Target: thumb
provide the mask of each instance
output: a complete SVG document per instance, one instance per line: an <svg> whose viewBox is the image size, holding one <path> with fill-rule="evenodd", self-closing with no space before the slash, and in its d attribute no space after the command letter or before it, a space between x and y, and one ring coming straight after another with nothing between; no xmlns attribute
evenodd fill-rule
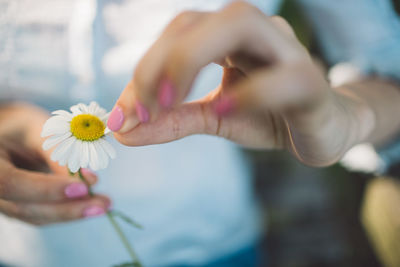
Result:
<svg viewBox="0 0 400 267"><path fill-rule="evenodd" d="M124 89L116 103L109 117L107 124L108 127L111 131L120 133L121 134L128 132L133 129L141 122L146 122L149 118L149 114L146 108L138 102L135 93L134 84L131 80Z"/></svg>
<svg viewBox="0 0 400 267"><path fill-rule="evenodd" d="M203 99L189 103L185 103L175 108L163 111L159 115L154 121L138 125L129 131L122 133L120 132L114 133L115 138L122 144L130 146L139 146L164 143L180 139L189 135L198 134L213 134L218 127L218 116L214 113L211 97L207 97Z"/></svg>

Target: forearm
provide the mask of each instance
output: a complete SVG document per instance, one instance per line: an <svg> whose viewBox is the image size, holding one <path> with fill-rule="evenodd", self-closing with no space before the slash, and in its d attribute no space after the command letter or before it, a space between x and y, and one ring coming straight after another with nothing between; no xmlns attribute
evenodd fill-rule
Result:
<svg viewBox="0 0 400 267"><path fill-rule="evenodd" d="M352 112L355 122L351 131L357 131L354 144L362 142L371 142L376 145L382 145L392 140L400 131L400 85L389 81L376 78L346 84L334 89L340 94L358 103L359 108L352 109Z"/></svg>

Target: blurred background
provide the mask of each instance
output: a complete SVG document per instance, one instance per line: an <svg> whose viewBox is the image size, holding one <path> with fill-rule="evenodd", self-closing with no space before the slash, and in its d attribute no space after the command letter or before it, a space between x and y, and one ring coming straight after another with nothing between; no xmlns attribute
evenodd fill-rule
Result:
<svg viewBox="0 0 400 267"><path fill-rule="evenodd" d="M296 161L287 152L261 152L247 151L248 156L252 159L256 175L255 190L264 210L267 211L266 219L268 231L268 236L263 239L263 249L269 253L266 260L270 266L285 267L314 267L358 266L367 267L390 266L400 266L398 260L387 261L384 257L390 257L400 252L400 247L394 247L393 242L389 252L385 255L377 255L374 240L367 232L362 216L363 208L366 204L366 192L369 184L373 183L377 178L372 174L366 174L359 172L350 172L339 164L324 169L309 168ZM279 13L291 24L300 40L316 57L321 58L321 54L314 38L313 33L299 6L292 0L285 0ZM398 168L394 167L389 171L393 177L400 177ZM393 1L395 8L399 11L400 1ZM398 241L399 228L398 224L394 229ZM398 219L398 213L386 215L393 216ZM373 213L372 220L378 219ZM379 201L376 195L373 201ZM321 62L327 69L330 67ZM374 234L380 237L380 232Z"/></svg>
<svg viewBox="0 0 400 267"><path fill-rule="evenodd" d="M377 259L361 223L361 208L366 185L371 178L365 175L350 173L338 165L322 169L318 169L306 167L290 157L287 153L281 152L260 153L248 152L249 156L253 159L256 175L255 189L264 209L268 212L266 220L268 224L268 235L264 239L262 247L268 252L267 262L272 266L287 267L319 267L354 266L373 267L382 266Z"/></svg>
<svg viewBox="0 0 400 267"><path fill-rule="evenodd" d="M367 198L370 187L377 179L374 175L348 171L339 164L326 168L317 169L304 166L286 152L263 152L245 150L245 154L251 162L255 176L253 187L262 208L267 234L262 239L261 254L265 256L261 262L261 266L284 267L376 267L381 266L400 267L399 259L393 259L400 251L396 237L400 235L399 218L400 210L387 213L383 219L387 221L394 215L398 225L388 227L383 224L369 222L381 217L370 212ZM78 47L81 54L70 55L73 60L67 59L56 50L44 51L52 56L46 57L34 54L33 60L20 53L21 61L43 63L49 72L40 73L34 67L35 72L30 76L23 69L24 83L16 84L21 87L37 85L36 91L42 90L43 95L47 95L46 101L41 98L36 100L28 92L24 92L29 98L52 109L57 109L65 105L44 89L55 87L51 83L45 84L46 79L39 79L40 83L33 77L48 76L50 72L52 77L68 89L72 88L72 99L93 98L94 89L104 88L113 90L116 96L127 82L126 77L131 77L131 58L137 58L144 52L153 36L146 36L141 41L139 33L133 43L137 49L133 52L129 43L125 46L116 46L104 60L85 58L85 47ZM285 0L279 12L292 26L301 42L317 57L321 56L320 49L317 45L312 31L295 0ZM66 43L76 45L71 40L77 39L79 44L88 44L94 40L86 40L89 35L83 30L76 28L77 36L73 36ZM118 37L123 40L133 34L131 29L126 29L116 22L107 26L122 32ZM158 23L164 23L163 10L157 10L158 21L138 26L147 28L150 35L152 28L158 27ZM4 64L0 78L12 84L17 78L8 75L9 65ZM93 75L84 63L94 64L99 70L95 69L101 74L92 87ZM40 24L27 25L34 32L41 23L45 24L49 21L60 19L55 17L40 17ZM400 207L399 191L385 203L389 206ZM112 44L105 42L94 42L93 55ZM70 77L64 78L64 72L53 67L55 61L60 69L72 69L76 83ZM116 97L104 91L97 97L109 100ZM120 9L112 9L107 15L113 18L119 16ZM77 14L88 19L96 16L88 11ZM394 166L390 172L395 177L400 177L400 171ZM390 182L389 188L399 187L395 179L385 179ZM49 27L52 33L63 32L63 27ZM129 71L129 75L121 76L120 72L127 64ZM52 35L46 35L45 44L52 44ZM27 40L40 46L34 37L29 35ZM2 90L0 95L13 94L13 90ZM374 202L377 211L384 210L383 206ZM390 235L395 239L386 250L385 244L391 240ZM92 23L78 20L77 25L88 25ZM94 35L99 35L99 28L90 29ZM383 195L392 196L392 191L385 189ZM379 228L386 232L381 240L375 238L382 236ZM399 9L400 1L394 0L395 8ZM322 59L321 63L328 70L331 66L327 65ZM115 101L110 101L106 106L110 109ZM29 16L21 16L22 20L29 20ZM75 64L63 66L69 60ZM150 209L143 205L143 213ZM105 79L105 74L109 75L113 79ZM127 194L131 194L131 188L127 187ZM88 230L93 225L86 224ZM120 193L120 188L113 190ZM62 46L54 42L54 46ZM52 1L47 1L49 7ZM9 44L10 50L14 44ZM211 0L207 3L212 6ZM137 8L138 13L143 12Z"/></svg>

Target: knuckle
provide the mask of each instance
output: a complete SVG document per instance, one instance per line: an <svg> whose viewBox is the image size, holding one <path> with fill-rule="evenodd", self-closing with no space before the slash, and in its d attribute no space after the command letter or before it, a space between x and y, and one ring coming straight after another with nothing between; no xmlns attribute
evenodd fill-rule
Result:
<svg viewBox="0 0 400 267"><path fill-rule="evenodd" d="M195 11L187 10L182 12L181 12L172 20L170 25L173 27L177 27L179 28L186 25L191 22L193 18L196 13Z"/></svg>
<svg viewBox="0 0 400 267"><path fill-rule="evenodd" d="M271 16L270 17L270 18L272 22L280 25L284 25L286 27L292 28L291 27L287 20L281 16L277 15L273 15Z"/></svg>
<svg viewBox="0 0 400 267"><path fill-rule="evenodd" d="M286 19L280 16L274 15L276 16L271 16L270 19L273 24L285 33L290 36L295 38L296 36L294 31L292 27Z"/></svg>
<svg viewBox="0 0 400 267"><path fill-rule="evenodd" d="M226 6L223 11L224 12L229 16L236 19L240 17L252 17L256 15L259 15L261 12L258 8L251 4L245 1L234 1Z"/></svg>
<svg viewBox="0 0 400 267"><path fill-rule="evenodd" d="M165 29L162 35L167 35L172 34L170 35L175 35L179 33L187 27L191 25L199 16L200 12L196 11L187 10L181 12L173 19L171 21Z"/></svg>
<svg viewBox="0 0 400 267"><path fill-rule="evenodd" d="M245 1L236 1L229 4L223 9L221 10L220 15L221 15L219 19L221 24L226 24L231 25L232 29L239 35L244 36L248 35L254 29L254 25L259 23L263 21L264 14L256 7L252 5Z"/></svg>

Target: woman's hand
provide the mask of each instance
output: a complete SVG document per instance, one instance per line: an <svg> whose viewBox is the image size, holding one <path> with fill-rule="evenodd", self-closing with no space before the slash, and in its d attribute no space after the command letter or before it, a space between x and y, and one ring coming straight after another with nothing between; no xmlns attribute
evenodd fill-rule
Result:
<svg viewBox="0 0 400 267"><path fill-rule="evenodd" d="M49 115L38 108L25 104L13 104L0 107L0 212L26 222L38 225L74 220L88 216L100 215L106 211L111 201L105 196L97 195L89 198L87 186L76 178L69 176L67 169L50 160L50 152L44 152L41 147L44 140L40 137L41 128ZM90 184L94 184L97 180L96 175L85 169L84 173L85 177Z"/></svg>
<svg viewBox="0 0 400 267"><path fill-rule="evenodd" d="M374 126L374 117L372 112L364 102L345 88L338 90L332 90L317 67L313 63L308 53L296 38L290 26L280 17L268 17L247 2L234 2L218 12L207 13L199 12L184 12L174 19L138 64L133 79L123 91L114 108L108 124L109 128L115 132L115 137L123 144L135 146L167 142L192 134L203 133L221 136L250 148L286 148L296 157L306 164L316 166L328 165L338 160L348 148L366 138ZM196 76L203 67L212 62L218 63L225 68L221 84L211 93L203 99L189 103L182 103L189 92Z"/></svg>

